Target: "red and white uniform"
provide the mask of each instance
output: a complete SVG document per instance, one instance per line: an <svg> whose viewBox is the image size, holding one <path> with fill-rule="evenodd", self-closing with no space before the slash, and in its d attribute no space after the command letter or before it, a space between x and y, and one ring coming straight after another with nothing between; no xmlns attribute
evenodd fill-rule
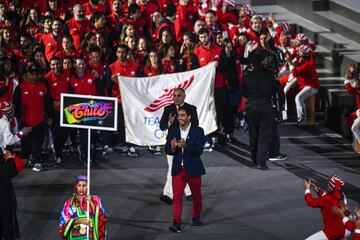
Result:
<svg viewBox="0 0 360 240"><path fill-rule="evenodd" d="M41 82L35 83L31 83L27 80L26 80L19 84L20 94L20 115L25 126L29 126L32 127L36 126L44 121L46 116L45 108L45 104L47 92L47 88L45 84Z"/></svg>
<svg viewBox="0 0 360 240"><path fill-rule="evenodd" d="M176 41L178 42L182 42L184 33L188 32L192 32L194 24L196 11L195 10L189 3L187 6L178 5L176 9L176 16L174 22L175 33Z"/></svg>
<svg viewBox="0 0 360 240"><path fill-rule="evenodd" d="M135 20L127 18L123 18L120 20L122 24L129 23L134 26L136 33L137 37L143 37L145 35L146 25L146 18L142 18L135 21Z"/></svg>
<svg viewBox="0 0 360 240"><path fill-rule="evenodd" d="M83 5L85 12L85 14L89 16L93 14L92 13L97 11L101 12L105 14L107 11L107 9L105 5L98 4L94 6L91 5L90 2L86 2L88 3L84 3Z"/></svg>
<svg viewBox="0 0 360 240"><path fill-rule="evenodd" d="M79 78L76 74L71 77L70 81L70 85L73 90L74 95L75 94L79 94L96 96L98 95L98 91L97 90L95 81L95 77L91 71L87 71L83 77Z"/></svg>
<svg viewBox="0 0 360 240"><path fill-rule="evenodd" d="M172 60L168 60L164 58L162 59L161 60L161 64L162 64L164 69L164 73L175 73L176 71L176 67L173 61Z"/></svg>
<svg viewBox="0 0 360 240"><path fill-rule="evenodd" d="M155 4L150 1L147 1L149 2L145 5L144 5L140 3L137 5L139 5L142 12L144 16L149 23L152 21L152 17L151 19L153 13L159 11L159 9L158 5Z"/></svg>
<svg viewBox="0 0 360 240"><path fill-rule="evenodd" d="M54 54L56 55L54 56L58 57L62 62L63 60L63 59L69 56L74 62L75 57L80 55L74 48L71 53L69 54L71 55L66 54L64 50L62 49Z"/></svg>
<svg viewBox="0 0 360 240"><path fill-rule="evenodd" d="M213 61L220 61L220 57L222 50L222 48L218 46L214 45L210 45L210 46L211 47L207 48L202 45L201 45L194 50L194 54L197 58L200 66L202 67ZM216 71L215 84L215 88L221 88L225 87L225 84L223 75L218 71Z"/></svg>
<svg viewBox="0 0 360 240"><path fill-rule="evenodd" d="M147 66L144 66L143 69L144 74L147 78L148 77L154 76L159 74L161 73L158 73L158 69L153 67L152 66L150 70Z"/></svg>
<svg viewBox="0 0 360 240"><path fill-rule="evenodd" d="M345 235L345 227L340 216L335 214L332 208L335 206L340 208L340 200L335 197L333 193L326 193L318 198L313 198L311 193L309 189L306 189L304 197L307 205L314 208L320 208L322 216L323 224L323 231L329 240L334 240L343 238Z"/></svg>
<svg viewBox="0 0 360 240"><path fill-rule="evenodd" d="M314 87L315 88L319 88L320 86L320 82L318 78L318 75L316 71L315 64L314 60L311 58L312 59L301 62L296 65L294 69L292 69L293 76L297 78L297 82L299 86L300 90L306 86Z"/></svg>
<svg viewBox="0 0 360 240"><path fill-rule="evenodd" d="M360 229L358 228L356 228L356 224L350 220L349 221L348 217L344 217L342 220L344 225L346 229L347 230L351 232L353 232L352 240L360 240Z"/></svg>
<svg viewBox="0 0 360 240"><path fill-rule="evenodd" d="M356 87L357 82L359 82L360 80L358 79L345 79L344 83L346 91L350 94L353 95L355 95L357 109L360 109L360 89ZM358 116L357 115L357 111L352 112L347 119L348 126L352 126L352 125L354 121Z"/></svg>
<svg viewBox="0 0 360 240"><path fill-rule="evenodd" d="M136 77L138 73L138 64L134 62L130 61L126 61L124 64L119 61L116 61L109 66L113 75L115 75L127 77ZM114 83L112 90L112 96L118 98L118 102L121 103L120 89L119 88L118 80L117 79Z"/></svg>
<svg viewBox="0 0 360 240"><path fill-rule="evenodd" d="M17 76L15 75L14 75L7 77L4 81L0 81L0 90L7 87L8 88L6 92L3 93L0 97L0 101L6 101L11 102L13 97L13 93L14 89L18 83Z"/></svg>
<svg viewBox="0 0 360 240"><path fill-rule="evenodd" d="M54 37L52 33L50 33L42 35L41 40L45 47L45 54L47 61L49 61L51 57L55 55L55 53L61 50L62 42L62 38L59 34L57 37Z"/></svg>
<svg viewBox="0 0 360 240"><path fill-rule="evenodd" d="M73 18L69 20L68 19L67 23L70 35L73 37L74 41L74 45L77 50L79 50L82 37L84 36L86 32L90 32L91 30L91 24L89 20L77 21Z"/></svg>
<svg viewBox="0 0 360 240"><path fill-rule="evenodd" d="M47 79L51 98L53 101L53 110L58 111L60 111L60 105L61 93L70 93L69 85L71 76L70 71L64 70L60 75L56 75L51 71L44 76Z"/></svg>

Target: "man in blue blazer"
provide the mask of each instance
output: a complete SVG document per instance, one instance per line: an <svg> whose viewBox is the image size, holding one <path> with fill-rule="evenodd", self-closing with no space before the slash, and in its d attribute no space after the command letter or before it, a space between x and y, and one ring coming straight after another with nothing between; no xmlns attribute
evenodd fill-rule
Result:
<svg viewBox="0 0 360 240"><path fill-rule="evenodd" d="M164 111L160 121L160 129L163 131L167 130L170 128L175 127L179 128L179 124L177 120L178 108L182 106L190 110L191 119L190 121L192 125L197 125L199 124L196 106L186 103L185 100L186 97L185 90L181 88L176 88L173 94L174 103L164 108ZM159 197L160 201L164 202L168 204L172 204L173 200L172 179L171 173L172 171L172 166L173 156L167 154L168 170L165 185L163 189L163 193ZM192 201L191 190L187 184L185 188L185 193L187 200Z"/></svg>
<svg viewBox="0 0 360 240"><path fill-rule="evenodd" d="M201 182L201 176L206 173L200 156L203 151L203 147L206 141L203 129L191 123L191 113L189 109L183 106L178 108L178 112L177 119L179 123L179 126L170 128L168 134L165 149L166 154L174 156L172 166L173 207L173 225L169 227L169 230L177 233L181 233L181 223L182 201L185 185L189 184L192 193L193 203L193 209L192 213L193 221L193 226L201 226L200 216L202 207Z"/></svg>

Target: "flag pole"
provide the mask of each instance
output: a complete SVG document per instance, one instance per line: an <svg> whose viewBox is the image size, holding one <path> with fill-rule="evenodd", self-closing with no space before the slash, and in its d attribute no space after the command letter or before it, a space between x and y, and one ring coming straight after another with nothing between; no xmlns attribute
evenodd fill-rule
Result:
<svg viewBox="0 0 360 240"><path fill-rule="evenodd" d="M90 196L90 167L91 149L91 130L92 129L88 128L88 140L87 157L87 196ZM90 201L88 201L87 204L87 220L89 224L90 215ZM87 240L91 239L90 238L89 233L89 225L87 227Z"/></svg>

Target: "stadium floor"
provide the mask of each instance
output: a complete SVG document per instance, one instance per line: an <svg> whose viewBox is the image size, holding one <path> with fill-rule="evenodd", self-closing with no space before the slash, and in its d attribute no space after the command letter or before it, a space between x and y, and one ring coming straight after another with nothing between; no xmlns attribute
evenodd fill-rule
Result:
<svg viewBox="0 0 360 240"><path fill-rule="evenodd" d="M311 178L325 188L328 175L335 173L344 178L346 182L344 190L347 195L350 208L357 206L360 201L360 157L352 151L351 142L325 128L318 125L298 127L292 124L287 124L280 127L281 143L282 152L288 154L288 160L269 163L270 170L263 171L250 168L250 159L248 149L248 133L236 131L236 141L227 144L217 151L202 154L207 173L203 178L202 190L203 194L203 226L196 228L191 226L191 202L184 201L183 214L183 232L179 234L169 232L168 228L172 222L172 207L160 202L158 197L162 192L167 169L165 155L154 156L142 148L139 157L131 158L115 153L98 160L99 165L92 170L91 190L93 194L100 196L108 215L107 229L109 240L170 240L174 239L199 240L236 240L261 239L265 240L288 239L303 239L322 228L320 211L306 206L303 197L302 178ZM23 240L60 239L58 228L59 213L66 199L71 197L74 177L85 170L76 159L70 157L64 160L64 167L60 169L51 169L38 173L27 169L15 179L14 184L18 202L18 216Z"/></svg>

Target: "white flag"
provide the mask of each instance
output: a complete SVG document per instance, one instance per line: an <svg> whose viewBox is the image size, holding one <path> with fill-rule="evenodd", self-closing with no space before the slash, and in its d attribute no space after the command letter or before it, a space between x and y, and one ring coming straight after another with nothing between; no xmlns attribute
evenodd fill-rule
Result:
<svg viewBox="0 0 360 240"><path fill-rule="evenodd" d="M180 87L185 89L186 95L185 102L196 106L199 119L199 126L204 129L205 134L209 134L217 129L215 108L214 93L215 65L214 63L201 68L190 71L178 73L160 75L152 77L135 78L119 77L119 85L121 93L123 110L125 119L126 139L127 142L142 146L151 145L163 145L166 141L166 136L165 132L161 131L159 125L164 107L173 103L173 93L175 89Z"/></svg>

